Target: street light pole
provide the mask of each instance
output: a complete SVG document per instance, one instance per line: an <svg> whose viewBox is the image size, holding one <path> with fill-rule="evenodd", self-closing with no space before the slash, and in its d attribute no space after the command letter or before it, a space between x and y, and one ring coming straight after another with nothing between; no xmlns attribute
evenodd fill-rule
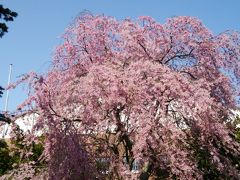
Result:
<svg viewBox="0 0 240 180"><path fill-rule="evenodd" d="M5 106L4 110L6 113L8 109L9 95L9 89L7 89L6 96ZM7 86L9 86L11 81L12 71L12 66L14 65L10 64L9 66L9 70L8 81ZM7 133L8 129L8 124L6 124L3 129L2 138L4 138Z"/></svg>
<svg viewBox="0 0 240 180"><path fill-rule="evenodd" d="M5 107L4 111L6 112L8 109L9 95L9 89L7 89L6 96ZM9 67L8 83L7 86L9 86L11 81L12 70L12 66L14 65L10 64Z"/></svg>

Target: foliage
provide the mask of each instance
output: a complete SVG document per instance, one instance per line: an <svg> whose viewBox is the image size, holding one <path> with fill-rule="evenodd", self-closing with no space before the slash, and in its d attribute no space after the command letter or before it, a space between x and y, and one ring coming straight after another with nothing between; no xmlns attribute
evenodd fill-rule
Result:
<svg viewBox="0 0 240 180"><path fill-rule="evenodd" d="M0 161L5 166L0 166L1 174L3 179L18 179L31 178L35 176L46 166L46 163L40 159L44 149L43 148L43 144L44 138L42 137L38 137L38 143L34 142L26 143L26 137L21 129L17 126L15 126L13 139L8 139L9 143L8 144L3 140L1 140L5 143L4 146L5 151L1 151L4 153Z"/></svg>
<svg viewBox="0 0 240 180"><path fill-rule="evenodd" d="M3 90L4 90L0 85L0 96L1 98L3 94Z"/></svg>
<svg viewBox="0 0 240 180"><path fill-rule="evenodd" d="M0 5L0 20L4 22L0 22L0 37L2 37L7 31L8 33L8 28L5 22L12 21L13 21L15 17L17 17L18 14L16 12L12 11L8 8L4 8L3 5Z"/></svg>
<svg viewBox="0 0 240 180"><path fill-rule="evenodd" d="M4 141L6 140L0 139L0 176L6 173L6 171L10 170L12 168L11 165L11 160L10 160L11 158L9 154L9 151L7 143Z"/></svg>
<svg viewBox="0 0 240 180"><path fill-rule="evenodd" d="M240 116L237 116L233 122L233 126L235 129L235 136L236 140L240 143Z"/></svg>
<svg viewBox="0 0 240 180"><path fill-rule="evenodd" d="M91 179L91 175L112 179L157 178L192 179L224 178L239 179L239 168L240 146L233 135L233 129L227 126L231 113L230 109L235 108L237 103L236 98L239 94L240 68L239 33L228 31L215 36L196 18L183 16L171 18L164 24L160 24L149 17L141 17L136 22L129 19L118 21L110 17L85 15L77 18L75 23L71 25L63 36L64 42L56 49L52 68L43 76L31 73L23 77L19 82L25 81L30 82L30 97L18 108L39 113L34 130L42 132L46 138L44 146L44 155L50 164L48 171L49 177L53 174L55 179L79 177L85 172L83 179ZM98 171L99 159L104 158L108 160L107 167L108 171ZM134 161L138 163L138 173L133 172ZM85 159L87 164L78 164ZM61 173L57 173L56 169L62 169ZM90 167L88 172L85 167Z"/></svg>
<svg viewBox="0 0 240 180"><path fill-rule="evenodd" d="M5 115L0 113L0 121L8 123L12 122L11 121L11 119L10 118L5 116Z"/></svg>
<svg viewBox="0 0 240 180"><path fill-rule="evenodd" d="M0 4L0 21L2 21L2 20L6 22L11 21L13 21L15 17L17 17L18 14L16 12L9 10L11 9L5 8ZM8 33L8 28L6 24L7 23L1 22L0 23L0 37L2 37L7 31ZM6 117L4 116L6 115L0 114L0 121L4 121L5 122L10 123L10 119ZM2 97L4 88L0 86L0 98Z"/></svg>

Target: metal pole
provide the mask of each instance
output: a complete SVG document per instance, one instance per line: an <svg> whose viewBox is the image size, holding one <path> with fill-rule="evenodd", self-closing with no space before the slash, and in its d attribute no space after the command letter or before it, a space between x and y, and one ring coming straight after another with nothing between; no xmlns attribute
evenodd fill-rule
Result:
<svg viewBox="0 0 240 180"><path fill-rule="evenodd" d="M3 110L6 112L8 108L9 96L9 88L6 93L5 109ZM9 71L8 82L7 86L9 86L11 81L12 69L12 64L10 64L9 67Z"/></svg>
<svg viewBox="0 0 240 180"><path fill-rule="evenodd" d="M6 93L6 98L4 111L7 112L8 108L9 96L9 88ZM12 66L14 65L10 64L9 66L9 70L8 81L7 86L9 86L11 81L12 70ZM4 126L3 133L2 137L4 138L8 130L8 124L7 124Z"/></svg>

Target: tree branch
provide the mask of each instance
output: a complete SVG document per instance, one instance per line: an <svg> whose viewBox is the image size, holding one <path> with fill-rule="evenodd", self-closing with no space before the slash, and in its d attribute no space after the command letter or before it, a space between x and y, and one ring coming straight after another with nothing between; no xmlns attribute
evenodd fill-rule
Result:
<svg viewBox="0 0 240 180"><path fill-rule="evenodd" d="M149 55L149 54L146 49L147 48L143 46L143 43L142 45L139 41L138 43L142 48L147 56L151 59L153 58Z"/></svg>
<svg viewBox="0 0 240 180"><path fill-rule="evenodd" d="M180 73L184 73L189 75L193 80L197 80L197 79L194 75L189 72L185 71L181 70L183 71L180 71Z"/></svg>
<svg viewBox="0 0 240 180"><path fill-rule="evenodd" d="M176 58L178 58L182 59L187 57L191 57L192 55L192 53L194 49L191 49L189 53L187 54L182 54L176 55L170 58L163 63L166 64L170 61Z"/></svg>

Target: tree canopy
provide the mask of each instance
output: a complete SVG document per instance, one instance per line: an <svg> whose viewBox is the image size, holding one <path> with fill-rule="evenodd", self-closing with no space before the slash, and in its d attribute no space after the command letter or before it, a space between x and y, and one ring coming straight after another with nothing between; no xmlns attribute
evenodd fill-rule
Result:
<svg viewBox="0 0 240 180"><path fill-rule="evenodd" d="M10 123L10 119L6 117L5 116L4 114L0 113L0 122ZM0 85L0 99L2 97L4 88L3 89Z"/></svg>
<svg viewBox="0 0 240 180"><path fill-rule="evenodd" d="M30 97L18 108L39 114L33 132L40 131L45 135L44 156L48 164L48 174L51 179L64 178L69 179L79 177L83 179L91 179L92 177L116 179L131 179L135 178L146 179L151 176L157 178L190 179L239 178L240 166L240 146L233 135L234 129L228 125L231 115L231 110L237 107L236 97L239 96L240 66L240 38L237 32L227 31L218 35L212 34L197 18L184 16L170 18L164 24L160 24L150 17L143 16L136 21L129 19L119 21L111 17L101 16L94 16L86 14L78 17L63 35L63 43L57 47L53 60L51 69L45 75L38 75L32 72L24 77L19 81L30 80ZM133 171L136 163L138 167L137 173Z"/></svg>
<svg viewBox="0 0 240 180"><path fill-rule="evenodd" d="M13 21L15 17L17 17L18 14L17 13L13 11L8 8L4 8L3 5L0 4L0 22L1 20L0 25L0 37L2 37L7 31L8 33L8 25L7 27L6 22L11 21Z"/></svg>
<svg viewBox="0 0 240 180"><path fill-rule="evenodd" d="M0 4L0 38L4 36L3 35L7 32L8 32L8 28L5 22L12 21L13 21L15 17L17 17L18 14L16 12L12 11L8 8L4 8L3 5ZM0 113L0 121L8 122L9 124L10 120L10 119L7 118L6 119L4 115ZM0 86L0 98L2 97L4 88Z"/></svg>
<svg viewBox="0 0 240 180"><path fill-rule="evenodd" d="M3 89L0 85L0 99L2 97L4 88Z"/></svg>

